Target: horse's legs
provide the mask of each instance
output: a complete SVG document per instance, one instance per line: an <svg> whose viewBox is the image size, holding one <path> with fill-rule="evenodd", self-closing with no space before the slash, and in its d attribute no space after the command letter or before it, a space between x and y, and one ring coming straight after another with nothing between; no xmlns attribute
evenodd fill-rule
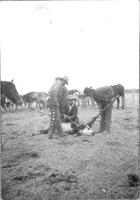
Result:
<svg viewBox="0 0 140 200"><path fill-rule="evenodd" d="M117 110L119 108L120 100L118 96L117 99Z"/></svg>
<svg viewBox="0 0 140 200"><path fill-rule="evenodd" d="M124 109L124 105L125 101L124 96L121 96L122 108L123 109Z"/></svg>

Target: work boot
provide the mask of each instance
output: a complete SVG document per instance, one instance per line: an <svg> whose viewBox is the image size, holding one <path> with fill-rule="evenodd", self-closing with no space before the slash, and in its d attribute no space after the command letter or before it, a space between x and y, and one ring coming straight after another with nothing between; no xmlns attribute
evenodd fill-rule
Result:
<svg viewBox="0 0 140 200"><path fill-rule="evenodd" d="M106 130L101 128L100 128L98 132L96 133L102 133Z"/></svg>
<svg viewBox="0 0 140 200"><path fill-rule="evenodd" d="M48 135L50 136L47 138L52 139L53 139L54 136L56 131L54 132L51 131L53 130L49 130Z"/></svg>
<svg viewBox="0 0 140 200"><path fill-rule="evenodd" d="M60 135L54 135L53 139L60 139L61 138Z"/></svg>
<svg viewBox="0 0 140 200"><path fill-rule="evenodd" d="M59 139L65 136L67 136L67 135L63 133L64 134L58 134L54 135L53 139Z"/></svg>
<svg viewBox="0 0 140 200"><path fill-rule="evenodd" d="M50 139L54 139L52 138L54 137L51 133L48 138Z"/></svg>
<svg viewBox="0 0 140 200"><path fill-rule="evenodd" d="M106 134L110 133L106 130L102 132L102 134Z"/></svg>
<svg viewBox="0 0 140 200"><path fill-rule="evenodd" d="M99 131L98 133L106 134L110 133L110 130L104 129L106 130Z"/></svg>

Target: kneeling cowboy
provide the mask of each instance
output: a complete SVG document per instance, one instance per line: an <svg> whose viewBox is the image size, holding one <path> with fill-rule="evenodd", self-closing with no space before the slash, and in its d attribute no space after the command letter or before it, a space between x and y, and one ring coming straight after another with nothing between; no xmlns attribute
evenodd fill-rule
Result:
<svg viewBox="0 0 140 200"><path fill-rule="evenodd" d="M69 123L70 121L71 125L71 129L72 128L74 133L78 132L80 128L79 119L77 115L78 115L78 109L76 105L76 100L74 96L73 95L69 95L67 99L67 103L64 107L63 111L62 120L65 123Z"/></svg>

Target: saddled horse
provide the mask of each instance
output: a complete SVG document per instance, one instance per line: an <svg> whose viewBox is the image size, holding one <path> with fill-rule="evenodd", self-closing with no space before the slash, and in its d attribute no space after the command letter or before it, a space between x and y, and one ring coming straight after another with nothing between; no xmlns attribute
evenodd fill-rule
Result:
<svg viewBox="0 0 140 200"><path fill-rule="evenodd" d="M45 107L46 107L46 102L47 94L44 92L30 92L22 96L23 101L26 106L28 103L28 108L31 108L31 105L34 103L36 103L36 107L42 107L40 106Z"/></svg>
<svg viewBox="0 0 140 200"><path fill-rule="evenodd" d="M13 82L5 81L0 81L1 85L1 105L4 110L6 110L6 101L7 103L6 99L8 99L14 104L18 106L18 105L22 105L22 100L18 92L14 83Z"/></svg>

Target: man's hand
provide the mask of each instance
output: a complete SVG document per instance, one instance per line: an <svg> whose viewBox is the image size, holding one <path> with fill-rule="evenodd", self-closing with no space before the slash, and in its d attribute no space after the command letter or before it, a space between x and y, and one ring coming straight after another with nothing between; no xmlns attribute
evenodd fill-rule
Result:
<svg viewBox="0 0 140 200"><path fill-rule="evenodd" d="M90 127L88 124L85 126L87 129L91 129L91 125Z"/></svg>
<svg viewBox="0 0 140 200"><path fill-rule="evenodd" d="M114 102L116 99L114 96L111 100L111 102Z"/></svg>
<svg viewBox="0 0 140 200"><path fill-rule="evenodd" d="M69 120L70 118L70 117L64 114L64 116L63 114L64 119Z"/></svg>

